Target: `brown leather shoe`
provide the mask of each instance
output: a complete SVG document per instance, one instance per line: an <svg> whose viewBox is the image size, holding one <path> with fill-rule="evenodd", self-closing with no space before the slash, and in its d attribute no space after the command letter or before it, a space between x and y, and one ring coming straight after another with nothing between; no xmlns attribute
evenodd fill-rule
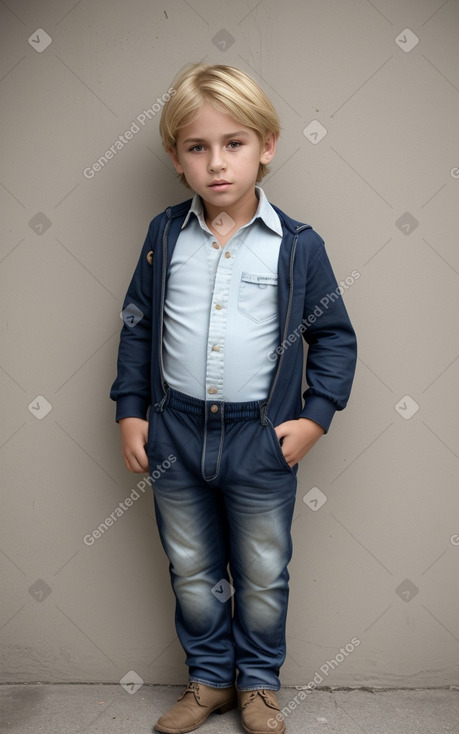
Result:
<svg viewBox="0 0 459 734"><path fill-rule="evenodd" d="M242 712L242 725L247 734L283 734L286 730L283 717L279 716L280 709L275 691L261 689L263 690L239 691L239 701Z"/></svg>
<svg viewBox="0 0 459 734"><path fill-rule="evenodd" d="M223 713L237 707L237 695L235 687L225 688L213 688L197 682L190 682L178 699L178 703L158 720L153 729L168 734L182 734L193 731L203 724L212 712Z"/></svg>

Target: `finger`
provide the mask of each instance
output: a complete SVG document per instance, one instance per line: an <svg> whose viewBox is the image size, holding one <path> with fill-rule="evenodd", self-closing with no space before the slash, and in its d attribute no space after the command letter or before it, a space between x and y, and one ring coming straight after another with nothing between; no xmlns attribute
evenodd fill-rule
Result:
<svg viewBox="0 0 459 734"><path fill-rule="evenodd" d="M275 427L274 428L275 432L279 440L284 437L287 433L287 430L285 430L285 423L282 423Z"/></svg>
<svg viewBox="0 0 459 734"><path fill-rule="evenodd" d="M135 473L143 473L148 472L148 460L147 456L144 452L135 457Z"/></svg>
<svg viewBox="0 0 459 734"><path fill-rule="evenodd" d="M282 444L282 449L285 459L290 466L292 466L298 463L301 453L301 448L293 438L288 435L284 440Z"/></svg>
<svg viewBox="0 0 459 734"><path fill-rule="evenodd" d="M145 453L139 462L140 470L141 473L146 473L149 471L148 458L146 454Z"/></svg>
<svg viewBox="0 0 459 734"><path fill-rule="evenodd" d="M142 472L147 472L148 470L148 457L146 452L143 446L142 447L142 448L137 456L137 461L139 465L141 473Z"/></svg>
<svg viewBox="0 0 459 734"><path fill-rule="evenodd" d="M132 473L135 473L135 465L134 467L133 459L129 456L123 456L125 466L128 471Z"/></svg>
<svg viewBox="0 0 459 734"><path fill-rule="evenodd" d="M127 455L125 458L125 463L126 467L130 472L135 473L143 473L148 471L148 460L147 456L145 452L143 452L143 456L140 452L139 455L135 454Z"/></svg>
<svg viewBox="0 0 459 734"><path fill-rule="evenodd" d="M287 463L290 467L293 467L297 462L298 464L298 458L291 452L286 452L288 453L283 452L284 454L284 458Z"/></svg>

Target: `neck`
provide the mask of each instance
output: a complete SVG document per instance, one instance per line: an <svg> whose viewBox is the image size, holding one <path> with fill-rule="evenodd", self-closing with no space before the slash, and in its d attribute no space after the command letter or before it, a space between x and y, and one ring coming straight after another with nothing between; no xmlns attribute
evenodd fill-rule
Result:
<svg viewBox="0 0 459 734"><path fill-rule="evenodd" d="M245 197L232 206L221 206L217 207L203 200L205 215L205 220L208 227L213 231L215 230L218 234L218 228L212 227L212 222L220 216L223 212L234 220L234 225L231 230L231 235L237 229L248 223L252 219L256 212L258 207L258 199L254 189L247 193Z"/></svg>

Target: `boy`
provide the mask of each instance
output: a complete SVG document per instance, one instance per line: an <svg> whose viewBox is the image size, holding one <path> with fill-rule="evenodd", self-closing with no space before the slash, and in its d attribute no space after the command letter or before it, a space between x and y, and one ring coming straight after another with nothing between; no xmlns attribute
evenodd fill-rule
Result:
<svg viewBox="0 0 459 734"><path fill-rule="evenodd" d="M279 670L285 658L285 636L292 520L298 462L327 430L335 411L344 409L350 392L356 361L356 339L320 237L308 225L297 223L269 203L258 185L275 153L280 128L277 114L267 96L249 76L232 66L193 64L177 75L159 123L163 144L183 182L195 193L192 200L167 209L153 220L125 300L117 376L110 395L116 402L124 462L131 472L146 472L167 465L153 485L159 534L170 563L171 582L176 599L176 627L189 670L189 683L173 708L156 722L156 731L179 734L197 729L214 710L222 713L240 704L243 729L249 734L283 733L285 729L276 695L279 688ZM308 388L301 401L303 337L309 345L306 369Z"/></svg>

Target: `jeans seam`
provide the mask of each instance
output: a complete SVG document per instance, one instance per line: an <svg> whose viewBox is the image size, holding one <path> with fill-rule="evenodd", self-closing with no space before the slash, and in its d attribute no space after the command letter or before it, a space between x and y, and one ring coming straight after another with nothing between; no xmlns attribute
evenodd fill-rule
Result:
<svg viewBox="0 0 459 734"><path fill-rule="evenodd" d="M256 687L252 686L251 686L247 688L240 688L238 685L238 690L241 691L246 691L244 692L259 690L268 690L276 692L280 690L280 688L274 688L268 685L261 685Z"/></svg>
<svg viewBox="0 0 459 734"><path fill-rule="evenodd" d="M209 477L206 473L206 464L207 444L208 430L207 409L206 411L204 430L204 435L201 466L202 474L203 479L207 482L215 480L219 474L225 436L225 425L224 421L223 410L221 411L220 430L220 439L217 453L215 473Z"/></svg>
<svg viewBox="0 0 459 734"><path fill-rule="evenodd" d="M234 681L228 684L224 683L216 684L216 683L201 679L194 675L190 675L190 682L195 682L203 684L213 688L217 688L221 689L232 688L234 685Z"/></svg>

